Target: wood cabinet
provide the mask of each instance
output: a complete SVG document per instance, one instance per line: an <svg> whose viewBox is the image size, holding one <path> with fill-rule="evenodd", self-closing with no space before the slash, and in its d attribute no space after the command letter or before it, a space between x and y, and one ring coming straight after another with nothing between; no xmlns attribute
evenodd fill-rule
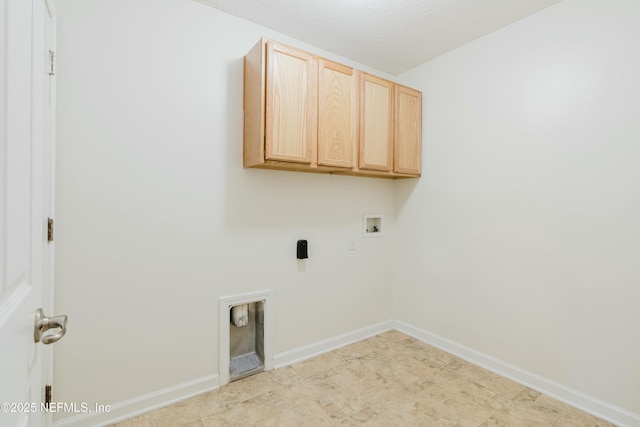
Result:
<svg viewBox="0 0 640 427"><path fill-rule="evenodd" d="M418 91L404 86L396 85L395 92L394 151L394 172L402 174L421 175L421 154L422 136L421 132L422 104L422 94Z"/></svg>
<svg viewBox="0 0 640 427"><path fill-rule="evenodd" d="M318 124L318 165L352 169L355 163L355 150L357 142L357 92L358 88L355 69L323 59L319 59L318 69L319 85L318 95L319 99Z"/></svg>
<svg viewBox="0 0 640 427"><path fill-rule="evenodd" d="M388 81L362 72L361 85L361 102L359 160L359 168L363 170L390 172L392 167L393 127L393 83Z"/></svg>
<svg viewBox="0 0 640 427"><path fill-rule="evenodd" d="M420 175L421 115L421 96L419 92L352 68L273 41L261 39L244 58L244 137L243 162L245 167L251 167L396 178Z"/></svg>
<svg viewBox="0 0 640 427"><path fill-rule="evenodd" d="M387 172L394 176L402 175L419 176L421 172L421 119L422 115L421 106L422 101L421 92L366 73L362 73L361 86L360 145L359 168L365 170Z"/></svg>
<svg viewBox="0 0 640 427"><path fill-rule="evenodd" d="M317 123L317 89L316 66L313 56L305 52L276 43L271 42L267 44L266 109L265 160L271 160L310 164L314 163L316 157L317 135L316 127Z"/></svg>

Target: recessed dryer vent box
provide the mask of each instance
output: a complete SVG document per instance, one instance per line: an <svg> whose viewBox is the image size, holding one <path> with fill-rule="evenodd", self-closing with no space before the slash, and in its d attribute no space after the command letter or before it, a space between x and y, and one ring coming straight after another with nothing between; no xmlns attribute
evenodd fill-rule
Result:
<svg viewBox="0 0 640 427"><path fill-rule="evenodd" d="M383 221L384 217L382 214L364 214L364 219L363 223L364 227L363 236L366 237L380 237L384 236L384 225Z"/></svg>

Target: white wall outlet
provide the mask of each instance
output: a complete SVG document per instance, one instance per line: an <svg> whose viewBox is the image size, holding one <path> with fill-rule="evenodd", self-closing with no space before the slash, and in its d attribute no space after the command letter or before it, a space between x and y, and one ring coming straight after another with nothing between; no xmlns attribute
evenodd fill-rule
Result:
<svg viewBox="0 0 640 427"><path fill-rule="evenodd" d="M350 251L354 251L357 250L357 238L355 237L353 237L349 239L348 244L348 248Z"/></svg>

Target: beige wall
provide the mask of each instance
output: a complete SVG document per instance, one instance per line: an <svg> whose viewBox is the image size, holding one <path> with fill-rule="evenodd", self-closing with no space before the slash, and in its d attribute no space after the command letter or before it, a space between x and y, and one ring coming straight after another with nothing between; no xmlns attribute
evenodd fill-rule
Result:
<svg viewBox="0 0 640 427"><path fill-rule="evenodd" d="M404 82L424 91L424 176L418 181L397 182L394 315L400 320L577 391L640 414L640 341L638 337L640 289L640 104L640 3L635 0L566 0L539 13L431 61L401 76Z"/></svg>
<svg viewBox="0 0 640 427"><path fill-rule="evenodd" d="M394 214L394 183L390 180L243 169L241 165L242 125L242 57L264 35L318 52L322 52L248 22L237 19L196 2L181 0L58 0L58 102L56 311L69 314L69 334L55 347L55 401L113 404L218 372L218 297L269 289L274 289L274 354L280 353L392 319ZM386 229L384 238L361 239L363 213L384 213ZM295 257L295 242L301 238L308 239L310 257L302 269ZM356 251L348 251L349 240L356 237Z"/></svg>
<svg viewBox="0 0 640 427"><path fill-rule="evenodd" d="M116 403L217 373L218 297L270 288L274 290L276 355L394 318L628 411L640 413L640 344L637 338L640 267L640 199L640 123L637 119L640 106L639 4L634 0L568 0L399 76L397 80L424 91L424 173L422 179L399 181L241 169L242 57L262 34L328 56L332 55L190 0L58 0L58 128L56 312L70 314L69 335L55 347L55 401ZM357 251L347 251L350 238L361 236L361 219L364 212L385 213L385 238L359 239ZM295 240L308 238L311 256L302 270L295 259Z"/></svg>

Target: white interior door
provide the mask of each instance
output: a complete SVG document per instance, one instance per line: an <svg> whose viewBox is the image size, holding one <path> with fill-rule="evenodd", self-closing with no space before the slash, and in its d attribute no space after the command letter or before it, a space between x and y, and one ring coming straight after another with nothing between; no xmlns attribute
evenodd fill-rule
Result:
<svg viewBox="0 0 640 427"><path fill-rule="evenodd" d="M55 12L52 3L46 0L0 0L0 168L0 406L0 426L50 426L51 418L41 406L44 398L44 386L50 378L51 347L34 339L35 312L42 307L49 316L52 309L52 282L53 246L48 241L48 218L52 217L53 201L54 127L55 83L50 75L49 54L55 41ZM47 331L45 337L62 333L62 327Z"/></svg>

